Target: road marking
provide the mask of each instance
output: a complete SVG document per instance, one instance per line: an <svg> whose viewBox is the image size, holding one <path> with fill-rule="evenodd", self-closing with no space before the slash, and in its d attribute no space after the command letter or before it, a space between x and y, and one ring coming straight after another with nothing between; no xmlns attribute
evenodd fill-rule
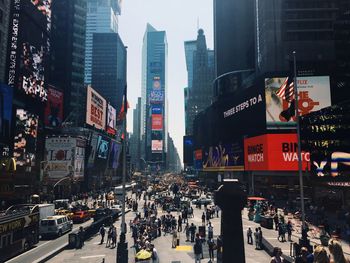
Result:
<svg viewBox="0 0 350 263"><path fill-rule="evenodd" d="M93 256L89 256L79 257L82 259L94 258L99 257L104 257L107 255L91 255Z"/></svg>
<svg viewBox="0 0 350 263"><path fill-rule="evenodd" d="M180 251L192 251L192 246L188 246L184 245L182 246L177 246L175 250Z"/></svg>

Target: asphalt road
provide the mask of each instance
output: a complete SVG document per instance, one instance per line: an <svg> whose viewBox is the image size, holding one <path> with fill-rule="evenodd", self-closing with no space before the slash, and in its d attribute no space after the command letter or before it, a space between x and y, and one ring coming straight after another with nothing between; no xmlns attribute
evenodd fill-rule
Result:
<svg viewBox="0 0 350 263"><path fill-rule="evenodd" d="M71 232L69 232L56 239L46 240L42 240L34 247L28 251L17 256L5 262L12 263L32 263L43 257L49 253L59 248L68 244L68 234L71 233ZM76 230L78 230L80 226L84 226L85 227L89 225L94 221L92 219L82 224L74 224L72 232L78 231Z"/></svg>

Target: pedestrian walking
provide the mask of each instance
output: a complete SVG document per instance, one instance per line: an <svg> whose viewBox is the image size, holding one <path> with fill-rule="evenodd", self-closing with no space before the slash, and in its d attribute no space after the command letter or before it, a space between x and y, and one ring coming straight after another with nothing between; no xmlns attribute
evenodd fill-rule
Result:
<svg viewBox="0 0 350 263"><path fill-rule="evenodd" d="M112 237L111 235L112 243L112 248L115 248L116 247L117 239L117 231L116 227L113 227L112 230Z"/></svg>
<svg viewBox="0 0 350 263"><path fill-rule="evenodd" d="M194 241L196 229L196 227L192 222L190 228L190 235L192 244Z"/></svg>
<svg viewBox="0 0 350 263"><path fill-rule="evenodd" d="M259 249L260 248L259 241L259 232L258 228L256 228L254 234L255 248L255 249Z"/></svg>
<svg viewBox="0 0 350 263"><path fill-rule="evenodd" d="M262 243L263 235L261 228L262 227L258 227L258 235L259 245L259 249L262 249L263 245Z"/></svg>
<svg viewBox="0 0 350 263"><path fill-rule="evenodd" d="M275 213L273 219L275 227L275 230L278 231L278 227L279 223L278 213Z"/></svg>
<svg viewBox="0 0 350 263"><path fill-rule="evenodd" d="M212 238L208 240L208 247L210 260L208 261L210 262L214 261L214 250L216 249L216 245L214 240L212 239L214 238Z"/></svg>
<svg viewBox="0 0 350 263"><path fill-rule="evenodd" d="M206 217L204 211L202 214L201 220L202 218L202 225L204 226L205 225L205 221Z"/></svg>
<svg viewBox="0 0 350 263"><path fill-rule="evenodd" d="M112 239L112 232L113 226L110 226L107 232L107 234L106 247L109 247Z"/></svg>
<svg viewBox="0 0 350 263"><path fill-rule="evenodd" d="M194 250L195 258L195 263L201 263L202 246L202 244L198 242L197 241L194 245L193 250Z"/></svg>
<svg viewBox="0 0 350 263"><path fill-rule="evenodd" d="M99 232L101 236L101 239L100 244L103 244L104 243L105 231L104 224L100 227Z"/></svg>
<svg viewBox="0 0 350 263"><path fill-rule="evenodd" d="M179 215L178 220L178 226L177 230L178 232L182 232L182 219L181 215Z"/></svg>
<svg viewBox="0 0 350 263"><path fill-rule="evenodd" d="M217 219L219 216L219 211L220 209L218 205L216 205L215 208Z"/></svg>
<svg viewBox="0 0 350 263"><path fill-rule="evenodd" d="M212 227L211 222L209 222L208 227L208 239L212 239L213 237L213 225Z"/></svg>
<svg viewBox="0 0 350 263"><path fill-rule="evenodd" d="M253 236L252 229L249 227L247 231L247 243L249 244L253 244L253 239L252 234Z"/></svg>
<svg viewBox="0 0 350 263"><path fill-rule="evenodd" d="M190 236L190 227L188 222L187 221L184 231L186 235L186 242L187 242L191 241L189 240Z"/></svg>
<svg viewBox="0 0 350 263"><path fill-rule="evenodd" d="M172 236L172 248L176 248L177 244L177 232L174 228L172 231L173 231Z"/></svg>
<svg viewBox="0 0 350 263"><path fill-rule="evenodd" d="M282 257L282 252L281 248L277 247L274 247L273 252L273 257L271 259L270 263L280 263L284 262L283 258Z"/></svg>
<svg viewBox="0 0 350 263"><path fill-rule="evenodd" d="M292 228L293 230L292 225L290 220L289 220L286 226L288 237L288 241L290 242L293 240L291 239L292 233Z"/></svg>

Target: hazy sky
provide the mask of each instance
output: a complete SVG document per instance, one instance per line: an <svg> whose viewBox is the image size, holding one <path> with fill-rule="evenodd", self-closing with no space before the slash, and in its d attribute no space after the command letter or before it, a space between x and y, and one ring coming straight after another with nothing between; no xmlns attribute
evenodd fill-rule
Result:
<svg viewBox="0 0 350 263"><path fill-rule="evenodd" d="M195 40L197 36L197 23L203 29L206 37L208 48L213 49L213 5L212 0L123 0L122 5L122 13L119 19L119 33L124 43L128 48L128 99L130 106L128 114L128 130L132 132L132 110L136 107L137 97L141 96L141 68L142 46L143 37L146 27L147 22L158 30L166 30L168 45L168 86L169 118L169 132L174 141L182 161L182 137L184 134L184 103L183 90L187 85L187 73L185 61L184 45L184 41L189 40Z"/></svg>

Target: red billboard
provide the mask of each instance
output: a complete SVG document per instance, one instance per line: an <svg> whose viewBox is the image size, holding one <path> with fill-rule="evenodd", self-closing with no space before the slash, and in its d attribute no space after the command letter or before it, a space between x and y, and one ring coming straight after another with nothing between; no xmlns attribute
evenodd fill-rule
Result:
<svg viewBox="0 0 350 263"><path fill-rule="evenodd" d="M63 92L60 91L51 86L48 87L48 91L47 102L45 108L45 118L44 122L46 127L49 127L56 128L61 126L63 119Z"/></svg>
<svg viewBox="0 0 350 263"><path fill-rule="evenodd" d="M259 136L245 139L244 142L244 148L245 170L250 171L298 171L297 138L296 134L267 134ZM307 152L302 152L302 166L303 170L306 170L309 164L310 158L310 154Z"/></svg>
<svg viewBox="0 0 350 263"><path fill-rule="evenodd" d="M155 131L159 131L163 129L163 118L161 114L153 114L152 117L152 130Z"/></svg>

